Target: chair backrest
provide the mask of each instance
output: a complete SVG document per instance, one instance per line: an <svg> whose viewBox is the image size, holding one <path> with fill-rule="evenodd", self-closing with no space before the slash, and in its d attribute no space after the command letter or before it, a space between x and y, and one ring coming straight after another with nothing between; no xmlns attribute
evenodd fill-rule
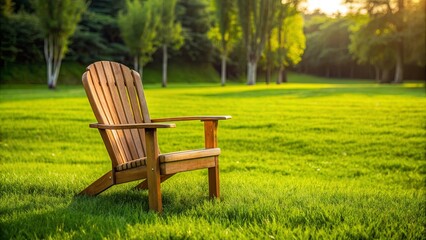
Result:
<svg viewBox="0 0 426 240"><path fill-rule="evenodd" d="M141 78L138 73L121 64L107 61L99 61L88 66L82 78L83 84L90 103L98 123L107 124L151 123L143 90ZM127 130L107 130L101 133L102 137L112 161L114 167L132 160L143 158L146 156L145 149L145 132L141 129L131 129Z"/></svg>

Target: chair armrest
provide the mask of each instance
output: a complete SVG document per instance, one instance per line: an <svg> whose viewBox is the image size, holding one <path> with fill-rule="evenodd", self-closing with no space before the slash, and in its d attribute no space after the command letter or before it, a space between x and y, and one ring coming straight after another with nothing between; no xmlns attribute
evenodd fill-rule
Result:
<svg viewBox="0 0 426 240"><path fill-rule="evenodd" d="M167 128L174 128L177 126L176 125L172 123L168 124L145 123L125 124L112 124L114 125L105 124L94 123L89 125L89 127L93 128L104 129L118 130L121 129L139 129L143 128L143 129Z"/></svg>
<svg viewBox="0 0 426 240"><path fill-rule="evenodd" d="M150 120L154 123L157 122L161 122L180 121L189 121L193 120L208 121L227 120L233 118L230 116L183 116L185 117L180 116L179 117L163 118L152 119Z"/></svg>

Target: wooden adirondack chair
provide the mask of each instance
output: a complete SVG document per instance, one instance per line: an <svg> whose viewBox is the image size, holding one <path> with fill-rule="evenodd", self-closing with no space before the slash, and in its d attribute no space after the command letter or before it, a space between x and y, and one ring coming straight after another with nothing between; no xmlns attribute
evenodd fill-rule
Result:
<svg viewBox="0 0 426 240"><path fill-rule="evenodd" d="M98 123L88 125L98 129L105 145L112 162L112 170L108 172L90 185L79 194L84 195L96 195L114 185L136 180L145 180L135 187L142 189L148 189L149 208L158 212L162 212L162 204L160 184L176 173L204 168L208 168L209 195L216 198L220 198L219 177L219 169L218 158L220 150L217 146L217 134L218 120L230 119L230 116L206 116L178 117L155 119L150 118L145 98L141 79L138 73L121 64L107 61L100 61L89 65L82 77L83 84ZM157 128L174 128L176 124L163 122L180 121L187 121L190 120L199 120L204 122L205 144L204 149L175 152L164 154L160 153L157 141Z"/></svg>

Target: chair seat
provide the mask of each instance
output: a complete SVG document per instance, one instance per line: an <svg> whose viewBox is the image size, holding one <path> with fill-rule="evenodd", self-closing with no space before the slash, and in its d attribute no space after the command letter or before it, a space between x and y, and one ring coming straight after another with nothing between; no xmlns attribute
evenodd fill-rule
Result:
<svg viewBox="0 0 426 240"><path fill-rule="evenodd" d="M193 159L199 159L213 157L220 155L220 148L212 148L210 149L201 149L195 150L181 151L164 154L159 155L160 163L169 163L181 161L189 161ZM140 159L132 160L122 164L116 166L116 170L117 172L126 170L142 166L146 166L146 157Z"/></svg>
<svg viewBox="0 0 426 240"><path fill-rule="evenodd" d="M177 161L187 160L199 158L211 157L220 155L220 151L221 152L220 148L210 148L206 149L190 150L185 151L181 151L164 154L159 155L160 163L174 162Z"/></svg>
<svg viewBox="0 0 426 240"><path fill-rule="evenodd" d="M188 151L174 152L166 154L159 155L160 163L160 169L161 175L166 175L181 172L199 169L217 167L217 157L220 153L220 148L211 148L207 149L193 150Z"/></svg>

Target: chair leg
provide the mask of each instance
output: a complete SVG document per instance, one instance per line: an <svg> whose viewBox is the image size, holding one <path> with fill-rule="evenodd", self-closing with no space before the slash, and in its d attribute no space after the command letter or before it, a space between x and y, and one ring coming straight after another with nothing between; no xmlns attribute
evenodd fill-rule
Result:
<svg viewBox="0 0 426 240"><path fill-rule="evenodd" d="M88 187L78 194L79 195L84 195L95 196L106 190L110 187L114 185L112 173L112 171L109 171L97 180L88 186Z"/></svg>
<svg viewBox="0 0 426 240"><path fill-rule="evenodd" d="M148 188L148 182L145 178L145 180L141 182L141 183L136 186L135 185L135 189L143 190L147 190ZM160 182L162 183L174 175L175 174L169 174L167 175L162 175L160 178Z"/></svg>
<svg viewBox="0 0 426 240"><path fill-rule="evenodd" d="M219 166L218 157L215 157L215 167L211 168L208 169L209 191L209 196L212 198L220 198L219 172ZM217 143L217 133L218 121L205 121L204 123L205 141L205 147L208 148L216 148L218 144Z"/></svg>
<svg viewBox="0 0 426 240"><path fill-rule="evenodd" d="M159 153L156 133L156 129L146 129L146 152L147 157L146 161L147 167L147 182L148 188L149 208L160 213L162 212L162 206L161 185L160 187L161 182L159 161L158 159Z"/></svg>
<svg viewBox="0 0 426 240"><path fill-rule="evenodd" d="M219 171L218 160L216 156L216 166L208 169L208 173L209 189L209 194L210 198L220 198L220 192L219 175Z"/></svg>

